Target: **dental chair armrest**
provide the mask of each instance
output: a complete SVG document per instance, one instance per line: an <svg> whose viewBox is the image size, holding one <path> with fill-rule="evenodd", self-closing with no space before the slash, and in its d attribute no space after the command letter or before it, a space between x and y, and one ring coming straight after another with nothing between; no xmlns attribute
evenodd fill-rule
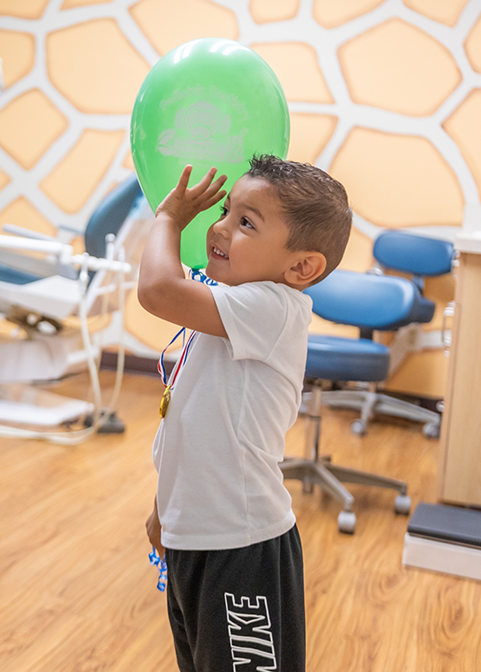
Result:
<svg viewBox="0 0 481 672"><path fill-rule="evenodd" d="M7 224L2 227L4 232L17 236L34 240L40 240L54 242L60 242L68 245L72 239L77 236L83 237L83 233L76 228L70 225L60 224L57 226L59 237L52 236L31 230L26 228L11 224Z"/></svg>
<svg viewBox="0 0 481 672"><path fill-rule="evenodd" d="M38 240L53 241L57 242L57 238L55 237L40 233L26 228L11 224L5 224L3 227L3 231L6 233L12 234L16 236Z"/></svg>
<svg viewBox="0 0 481 672"><path fill-rule="evenodd" d="M59 254L63 252L72 252L72 248L59 242L57 239L48 237L44 238L31 237L29 236L27 240L22 236L0 235L0 248L8 249L25 250L41 252L48 254Z"/></svg>
<svg viewBox="0 0 481 672"><path fill-rule="evenodd" d="M78 235L83 236L84 232L73 226L66 224L61 223L57 225L59 230L67 231L73 235L77 236Z"/></svg>
<svg viewBox="0 0 481 672"><path fill-rule="evenodd" d="M38 259L34 257L23 254L17 254L9 250L2 250L0 247L0 264L8 268L29 273L36 276L45 277L59 273L59 267L58 263L48 261L44 259Z"/></svg>

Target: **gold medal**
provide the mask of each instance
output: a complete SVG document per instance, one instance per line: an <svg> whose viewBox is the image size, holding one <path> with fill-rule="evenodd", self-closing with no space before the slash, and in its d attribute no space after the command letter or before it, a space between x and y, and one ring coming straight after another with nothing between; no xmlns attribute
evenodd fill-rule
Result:
<svg viewBox="0 0 481 672"><path fill-rule="evenodd" d="M165 418L171 398L171 390L170 392L171 385L168 385L165 390L162 397L160 404L159 413L161 417L161 418Z"/></svg>
<svg viewBox="0 0 481 672"><path fill-rule="evenodd" d="M170 384L167 384L167 380L165 370L163 364L163 355L166 349L163 352L159 364L158 369L162 376L163 383L166 386L160 403L159 413L161 418L165 419L171 399L171 394L177 378L180 371L185 364L190 346L196 334L193 330L187 342L184 346L183 350L171 375L170 380ZM185 328L183 328L171 342L169 345L183 332L185 333Z"/></svg>

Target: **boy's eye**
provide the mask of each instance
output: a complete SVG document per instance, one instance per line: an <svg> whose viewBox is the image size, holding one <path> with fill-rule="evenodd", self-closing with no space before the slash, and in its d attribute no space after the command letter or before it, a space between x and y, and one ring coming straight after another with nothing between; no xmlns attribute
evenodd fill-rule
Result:
<svg viewBox="0 0 481 672"><path fill-rule="evenodd" d="M247 219L243 218L241 220L241 226L245 228L254 229L254 227Z"/></svg>
<svg viewBox="0 0 481 672"><path fill-rule="evenodd" d="M223 205L221 205L220 208L221 212L221 216L223 217L227 216L228 212L228 209Z"/></svg>

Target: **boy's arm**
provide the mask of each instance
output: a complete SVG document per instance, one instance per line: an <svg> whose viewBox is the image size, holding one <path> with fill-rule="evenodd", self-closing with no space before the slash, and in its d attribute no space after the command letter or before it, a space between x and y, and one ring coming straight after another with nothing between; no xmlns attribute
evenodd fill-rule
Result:
<svg viewBox="0 0 481 672"><path fill-rule="evenodd" d="M221 188L227 179L224 175L213 181L216 172L215 167L211 169L197 186L187 189L192 166L187 166L184 170L177 186L157 208L156 217L142 256L139 275L138 294L139 302L149 312L170 322L205 333L223 337L227 336L210 289L201 283L186 278L180 259L180 242L181 232L198 213L211 207L220 201L227 194Z"/></svg>

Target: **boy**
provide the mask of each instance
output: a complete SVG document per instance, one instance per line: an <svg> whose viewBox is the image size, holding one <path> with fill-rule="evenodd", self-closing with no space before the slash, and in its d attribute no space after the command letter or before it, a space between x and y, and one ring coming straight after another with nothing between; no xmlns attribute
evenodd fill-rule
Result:
<svg viewBox="0 0 481 672"><path fill-rule="evenodd" d="M154 315L196 331L172 388L171 401L153 444L154 462L159 473L158 490L153 511L146 524L150 542L163 554L165 546L169 576L167 600L180 672L217 672L261 670L305 672L305 636L302 550L288 491L283 484L279 463L283 460L285 434L295 421L300 404L312 302L301 290L325 278L339 263L348 240L352 217L344 187L317 168L264 155L252 160L250 170L234 184L221 209L220 218L207 232L208 276L221 284L212 287L185 278L179 255L181 232L197 214L224 199L225 175L214 180L216 169L211 169L196 187L187 188L192 167L186 166L176 188L162 201L141 262L138 293L141 305Z"/></svg>

